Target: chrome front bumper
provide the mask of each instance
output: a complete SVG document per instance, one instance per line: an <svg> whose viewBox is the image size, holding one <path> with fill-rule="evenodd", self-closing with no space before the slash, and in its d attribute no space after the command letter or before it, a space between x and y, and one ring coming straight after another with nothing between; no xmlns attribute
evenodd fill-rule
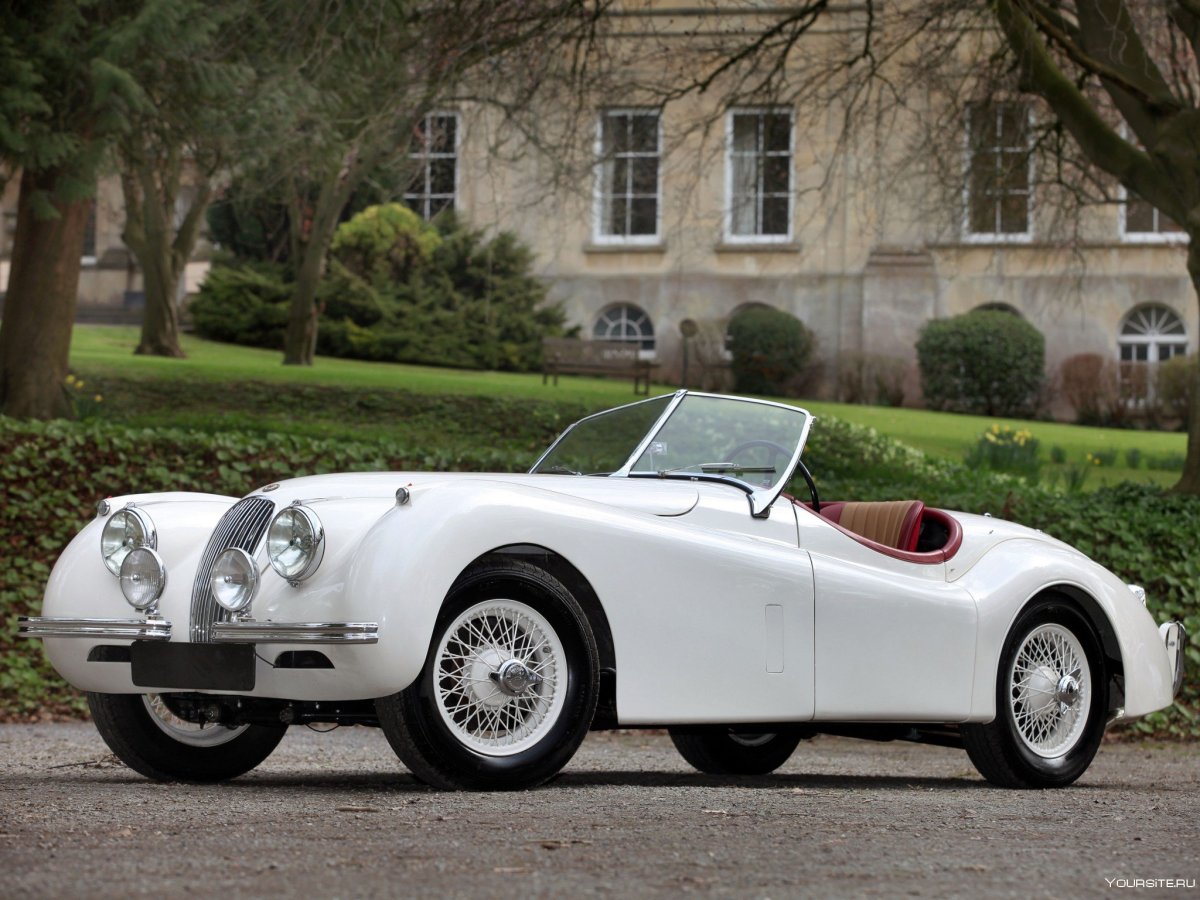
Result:
<svg viewBox="0 0 1200 900"><path fill-rule="evenodd" d="M92 638L96 637L135 640L168 641L171 635L171 623L160 619L92 619L57 617L22 617L18 618L17 635L32 638L59 637Z"/></svg>
<svg viewBox="0 0 1200 900"><path fill-rule="evenodd" d="M217 623L213 627L212 641L216 643L327 644L373 644L378 642L378 623L280 623L237 620ZM170 641L173 624L163 619L90 619L47 617L18 617L18 636L34 638L54 637Z"/></svg>
<svg viewBox="0 0 1200 900"><path fill-rule="evenodd" d="M1181 622L1173 621L1160 626L1159 631L1164 643L1173 675L1173 696L1177 697L1181 689L1184 675L1186 655L1185 653L1188 639L1187 633Z"/></svg>

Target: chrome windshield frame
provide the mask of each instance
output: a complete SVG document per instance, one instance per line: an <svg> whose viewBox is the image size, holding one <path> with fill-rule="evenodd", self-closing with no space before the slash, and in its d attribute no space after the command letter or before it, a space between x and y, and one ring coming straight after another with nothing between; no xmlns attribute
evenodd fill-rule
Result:
<svg viewBox="0 0 1200 900"><path fill-rule="evenodd" d="M671 400L621 467L607 476L614 477L654 478L717 482L739 488L747 493L752 516L759 518L766 517L770 508L783 492L796 468L807 441L814 418L807 409L779 402L729 395L690 391L682 389L675 392ZM751 485L731 477L684 471L669 473L645 472L633 473L632 469L687 396L692 396L775 407L802 414L805 420L796 447L782 477L770 487L756 489ZM662 395L600 412L584 418L568 427L547 449L529 469L533 474L540 464L577 425L614 411L661 399Z"/></svg>

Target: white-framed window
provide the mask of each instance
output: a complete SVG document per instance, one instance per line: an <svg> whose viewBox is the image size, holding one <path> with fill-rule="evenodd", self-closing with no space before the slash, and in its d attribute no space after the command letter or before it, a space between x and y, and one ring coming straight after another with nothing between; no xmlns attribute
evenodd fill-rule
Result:
<svg viewBox="0 0 1200 900"><path fill-rule="evenodd" d="M81 251L81 264L87 266L95 265L97 261L97 234L96 230L97 222L97 202L94 198L89 204L88 215L85 225Z"/></svg>
<svg viewBox="0 0 1200 900"><path fill-rule="evenodd" d="M1118 348L1122 394L1128 401L1141 402L1154 397L1155 371L1158 365L1177 356L1187 355L1188 339L1184 322L1176 312L1163 304L1146 304L1135 309L1122 321L1118 337Z"/></svg>
<svg viewBox="0 0 1200 900"><path fill-rule="evenodd" d="M600 112L597 136L598 169L596 190L595 237L598 242L653 243L659 241L661 214L661 119L658 110L634 109L611 109Z"/></svg>
<svg viewBox="0 0 1200 900"><path fill-rule="evenodd" d="M1130 195L1122 189L1123 201L1120 206L1120 232L1123 240L1133 243L1163 243L1186 242L1188 237L1185 231L1176 223L1148 202L1135 195Z"/></svg>
<svg viewBox="0 0 1200 900"><path fill-rule="evenodd" d="M595 321L592 332L593 339L637 343L641 351L652 352L655 348L655 335L653 323L646 312L635 304L616 304L602 311Z"/></svg>
<svg viewBox="0 0 1200 900"><path fill-rule="evenodd" d="M1030 142L1030 111L1027 104L1013 100L971 104L967 110L966 134L968 175L966 187L964 229L967 239L989 241L1028 241L1032 235L1032 158Z"/></svg>
<svg viewBox="0 0 1200 900"><path fill-rule="evenodd" d="M793 116L790 108L732 109L727 116L726 191L725 238L730 241L783 242L792 240L793 200Z"/></svg>
<svg viewBox="0 0 1200 900"><path fill-rule="evenodd" d="M454 210L456 202L458 169L457 165L459 125L457 114L441 112L424 116L412 135L409 157L415 164L414 177L404 195L404 202L428 221L444 210Z"/></svg>

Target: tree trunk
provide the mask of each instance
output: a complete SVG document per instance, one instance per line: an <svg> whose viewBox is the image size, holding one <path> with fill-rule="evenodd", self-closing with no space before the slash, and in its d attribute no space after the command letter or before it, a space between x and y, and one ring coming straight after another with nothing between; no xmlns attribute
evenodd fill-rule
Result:
<svg viewBox="0 0 1200 900"><path fill-rule="evenodd" d="M314 360L320 311L316 302L317 289L325 271L326 259L340 216L361 176L362 166L357 163L345 167L336 177L322 185L311 217L304 217L302 203L293 203L289 225L293 233L293 258L297 266L285 344L284 365L312 365Z"/></svg>
<svg viewBox="0 0 1200 900"><path fill-rule="evenodd" d="M179 317L176 299L182 271L173 264L171 247L165 235L148 235L145 251L136 255L142 268L145 303L140 340L134 354L181 358L186 356L179 343Z"/></svg>
<svg viewBox="0 0 1200 900"><path fill-rule="evenodd" d="M45 419L71 415L71 404L64 385L68 371L70 342L77 298L83 240L91 199L66 203L52 198L61 171L55 169L22 173L10 274L0 330L0 411L12 417ZM39 191L50 197L58 216L47 218L38 216L33 195Z"/></svg>
<svg viewBox="0 0 1200 900"><path fill-rule="evenodd" d="M1184 469L1180 479L1171 490L1176 493L1200 495L1200 362L1192 366L1192 384L1188 430L1187 452ZM1200 235L1192 235L1189 242L1187 262L1189 274L1197 297L1197 302L1200 303Z"/></svg>
<svg viewBox="0 0 1200 900"><path fill-rule="evenodd" d="M312 365L314 361L319 312L316 302L316 292L325 267L325 256L330 240L319 237L315 223L308 239L303 245L303 251L297 265L296 278L293 288L288 327L285 338L285 353L283 363L287 365Z"/></svg>

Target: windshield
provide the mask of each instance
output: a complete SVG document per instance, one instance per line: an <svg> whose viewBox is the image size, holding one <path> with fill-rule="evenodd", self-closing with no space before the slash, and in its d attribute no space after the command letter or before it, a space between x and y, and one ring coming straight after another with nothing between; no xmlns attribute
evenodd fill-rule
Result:
<svg viewBox="0 0 1200 900"><path fill-rule="evenodd" d="M733 482L756 497L752 504L756 511L773 501L791 473L803 445L812 418L805 410L776 403L682 391L587 417L569 428L532 468L533 473L703 479Z"/></svg>

